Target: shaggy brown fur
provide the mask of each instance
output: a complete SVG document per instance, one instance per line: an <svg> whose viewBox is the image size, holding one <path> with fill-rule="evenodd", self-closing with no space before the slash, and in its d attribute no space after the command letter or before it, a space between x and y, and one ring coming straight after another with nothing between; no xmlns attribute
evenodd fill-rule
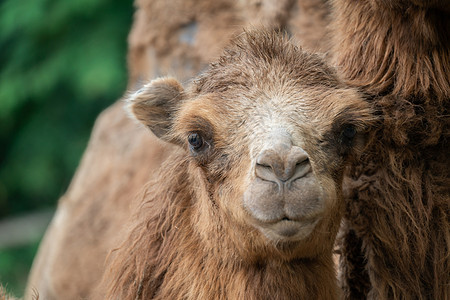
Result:
<svg viewBox="0 0 450 300"><path fill-rule="evenodd" d="M333 0L334 60L351 85L362 87L371 96L383 119L382 126L378 129L376 142L370 145L363 164L352 168L349 173L348 190L352 189L347 200L346 221L341 234L342 251L341 274L346 298L359 299L364 297L380 299L450 299L450 225L449 221L450 203L449 113L450 105L450 16L448 11L438 10L434 7L449 8L445 1L424 2L414 1L392 1L370 0L363 1Z"/></svg>
<svg viewBox="0 0 450 300"><path fill-rule="evenodd" d="M113 253L115 257L111 268L106 275L108 293L106 299L264 299L290 299L304 297L314 299L337 299L338 294L333 264L330 254L319 259L296 259L285 261L270 257L255 261L247 261L230 251L229 234L233 229L225 230L219 222L220 216L215 215L217 224L201 224L207 231L213 230L215 236L208 247L195 231L193 223L199 218L193 208L192 181L185 179L193 177L185 171L190 167L183 161L184 153L178 153L160 176L169 179L148 190L145 196L147 202L141 207L141 213L136 217L139 221L133 227L122 248ZM102 288L98 298L104 299Z"/></svg>
<svg viewBox="0 0 450 300"><path fill-rule="evenodd" d="M132 113L162 139L182 146L168 160L155 182L150 183L138 207L122 246L113 252L110 267L104 278L108 299L336 299L338 295L332 258L332 250L336 233L340 223L342 166L354 155L363 135L349 144L341 129L350 123L357 127L360 135L374 121L370 108L355 92L341 84L331 69L317 56L305 54L276 34L256 31L241 35L226 51L223 57L195 82L192 88L185 93L173 79L156 80L132 96ZM324 202L324 210L314 230L307 236L298 240L270 239L251 223L252 208L245 208L243 192L247 190L249 168L253 159L251 149L262 141L250 137L260 130L259 137L270 133L273 126L279 130L285 124L295 124L292 136L304 136L295 143L302 146L309 155L309 160L323 190L332 191L333 198ZM209 148L202 154L189 149L185 139L192 131L204 135ZM297 207L299 211L315 208L315 198ZM308 188L301 186L294 202L300 202ZM264 198L254 190L255 197ZM287 120L277 119L278 114ZM273 119L279 121L271 126ZM284 198L285 207L289 200Z"/></svg>

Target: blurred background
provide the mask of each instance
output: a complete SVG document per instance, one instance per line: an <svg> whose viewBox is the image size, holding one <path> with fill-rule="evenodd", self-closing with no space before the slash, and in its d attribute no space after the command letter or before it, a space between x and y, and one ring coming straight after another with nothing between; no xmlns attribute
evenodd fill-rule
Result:
<svg viewBox="0 0 450 300"><path fill-rule="evenodd" d="M127 78L126 64L127 36L132 22L133 6L132 0L77 0L67 1L45 0L2 0L0 4L0 281L14 296L22 296L31 264L44 231L54 212L58 199L66 190L88 141L90 132L97 115L105 108L121 97L126 88Z"/></svg>

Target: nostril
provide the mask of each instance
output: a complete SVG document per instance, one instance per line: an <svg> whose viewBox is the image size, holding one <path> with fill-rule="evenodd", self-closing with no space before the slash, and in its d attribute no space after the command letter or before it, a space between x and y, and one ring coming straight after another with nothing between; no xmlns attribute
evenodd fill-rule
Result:
<svg viewBox="0 0 450 300"><path fill-rule="evenodd" d="M295 180L306 176L311 170L311 165L309 159L306 159L296 164L294 172L291 178L291 182Z"/></svg>
<svg viewBox="0 0 450 300"><path fill-rule="evenodd" d="M269 165L264 163L257 163L256 165L263 168L271 168L269 169L273 168Z"/></svg>
<svg viewBox="0 0 450 300"><path fill-rule="evenodd" d="M256 160L255 169L255 175L261 179L268 181L275 182L279 184L292 181L306 175L310 169L309 157L305 151L299 147L294 146L284 151L277 152L272 149L263 151Z"/></svg>
<svg viewBox="0 0 450 300"><path fill-rule="evenodd" d="M269 168L272 168L273 160L275 159L274 154L274 153L267 151L265 151L262 153L257 157L256 164L258 166Z"/></svg>
<svg viewBox="0 0 450 300"><path fill-rule="evenodd" d="M305 168L308 164L309 166L310 162L308 158L305 159L300 161L299 161L295 164L294 169L294 174L298 169Z"/></svg>
<svg viewBox="0 0 450 300"><path fill-rule="evenodd" d="M302 149L298 147L294 147L296 148L292 150L290 155L289 156L289 161L296 164L294 165L297 165L302 164L309 161L309 157L306 152Z"/></svg>
<svg viewBox="0 0 450 300"><path fill-rule="evenodd" d="M299 178L303 177L310 172L311 168L310 160L308 155L302 148L294 146L292 149L288 159L288 166L292 166L289 170L289 181L293 181Z"/></svg>
<svg viewBox="0 0 450 300"><path fill-rule="evenodd" d="M272 182L276 182L277 181L276 176L273 169L271 165L260 163L256 163L255 172L256 176L263 180Z"/></svg>
<svg viewBox="0 0 450 300"><path fill-rule="evenodd" d="M304 164L309 164L309 158L307 157L302 160L300 160L296 163L295 167L297 168L299 166L306 165Z"/></svg>

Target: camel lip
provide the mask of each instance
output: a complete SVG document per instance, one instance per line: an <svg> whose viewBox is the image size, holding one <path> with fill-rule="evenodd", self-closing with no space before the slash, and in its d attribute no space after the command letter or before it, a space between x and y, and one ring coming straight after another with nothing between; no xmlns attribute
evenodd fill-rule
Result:
<svg viewBox="0 0 450 300"><path fill-rule="evenodd" d="M253 217L252 217L257 225L262 227L275 225L278 224L303 224L305 225L316 222L319 217L320 219L320 214L313 214L315 215L305 217L305 216L290 217L286 215L283 215L280 217L272 219L261 219Z"/></svg>
<svg viewBox="0 0 450 300"><path fill-rule="evenodd" d="M303 239L307 237L313 231L317 224L321 220L318 217L298 220L294 220L286 217L274 222L266 223L268 222L261 223L257 226L264 235L271 240L278 241L286 240L287 241L298 241Z"/></svg>
<svg viewBox="0 0 450 300"><path fill-rule="evenodd" d="M279 221L269 228L282 237L292 237L298 233L301 229L303 224L297 221L287 220L282 219L284 220Z"/></svg>
<svg viewBox="0 0 450 300"><path fill-rule="evenodd" d="M300 222L300 219L296 218L292 218L285 216L275 219L265 220L259 220L257 221L261 224L271 225L269 224L276 224L282 222Z"/></svg>

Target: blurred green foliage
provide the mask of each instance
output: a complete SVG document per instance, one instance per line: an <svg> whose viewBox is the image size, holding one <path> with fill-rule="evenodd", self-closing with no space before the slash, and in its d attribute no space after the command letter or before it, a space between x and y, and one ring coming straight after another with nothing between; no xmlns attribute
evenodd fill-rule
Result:
<svg viewBox="0 0 450 300"><path fill-rule="evenodd" d="M127 81L126 66L126 39L131 25L133 9L131 0L77 0L67 1L45 0L2 0L0 5L0 217L54 205L66 189L88 140L93 123L100 111L115 101L124 93Z"/></svg>
<svg viewBox="0 0 450 300"><path fill-rule="evenodd" d="M93 124L100 111L121 97L125 90L127 81L126 64L127 35L131 25L133 10L132 0L78 0L66 1L44 0L2 0L0 4L0 219L8 216L55 205L59 197L65 192L88 141ZM6 285L7 290L18 296L22 295L30 267L37 248L38 240L29 245L0 250L0 282Z"/></svg>
<svg viewBox="0 0 450 300"><path fill-rule="evenodd" d="M23 246L6 249L0 249L0 282L3 284L10 295L19 296L23 296L25 288L29 270L40 241L36 241L31 244Z"/></svg>

